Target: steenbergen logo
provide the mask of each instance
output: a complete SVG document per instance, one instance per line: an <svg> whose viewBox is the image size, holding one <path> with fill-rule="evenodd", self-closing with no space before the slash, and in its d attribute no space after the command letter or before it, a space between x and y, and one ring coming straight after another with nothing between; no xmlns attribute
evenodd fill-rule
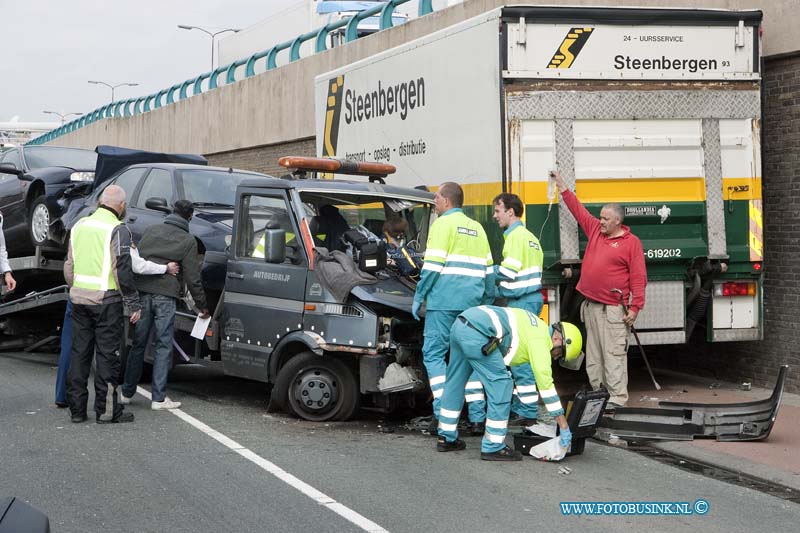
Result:
<svg viewBox="0 0 800 533"><path fill-rule="evenodd" d="M326 101L325 123L323 143L323 156L334 157L336 154L342 99L342 90L344 83L344 74L329 80L328 87L328 93Z"/></svg>
<svg viewBox="0 0 800 533"><path fill-rule="evenodd" d="M576 58L595 28L586 27L584 28L571 28L561 43L551 59L547 68L560 68L565 69L570 68Z"/></svg>
<svg viewBox="0 0 800 533"><path fill-rule="evenodd" d="M423 77L406 81L384 85L380 79L376 86L362 94L355 90L347 89L344 94L344 119L347 124L355 123L372 119L396 114L400 116L401 120L406 120L408 113L416 108L424 107L426 103L425 81Z"/></svg>

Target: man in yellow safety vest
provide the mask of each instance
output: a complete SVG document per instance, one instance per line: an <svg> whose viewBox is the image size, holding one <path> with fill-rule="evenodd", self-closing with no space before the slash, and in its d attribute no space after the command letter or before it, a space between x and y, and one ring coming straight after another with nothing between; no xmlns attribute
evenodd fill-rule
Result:
<svg viewBox="0 0 800 533"><path fill-rule="evenodd" d="M123 304L131 311L130 322L135 324L140 315L139 297L135 287L130 255L131 235L127 227L119 221L125 216L126 199L124 189L112 184L103 191L98 208L91 216L79 220L71 231L68 254L64 267L64 275L69 286L72 305L73 338L70 366L67 379L67 396L72 422L79 423L87 420L88 389L87 384L93 354L96 355L95 404L96 421L103 424L134 421L134 413L126 413L116 394L120 367L119 349L123 331Z"/></svg>

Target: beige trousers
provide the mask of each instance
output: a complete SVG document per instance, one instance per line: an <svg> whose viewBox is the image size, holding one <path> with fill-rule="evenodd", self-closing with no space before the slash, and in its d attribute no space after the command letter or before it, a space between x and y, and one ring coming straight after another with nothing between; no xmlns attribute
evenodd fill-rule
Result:
<svg viewBox="0 0 800 533"><path fill-rule="evenodd" d="M603 384L610 393L609 401L621 406L625 405L628 399L628 377L627 362L628 340L631 329L622 321L624 314L622 307L618 305L606 305L588 301L584 301L581 307L581 317L585 324L587 332L587 337L585 346L586 360L586 369L592 388L597 389Z"/></svg>

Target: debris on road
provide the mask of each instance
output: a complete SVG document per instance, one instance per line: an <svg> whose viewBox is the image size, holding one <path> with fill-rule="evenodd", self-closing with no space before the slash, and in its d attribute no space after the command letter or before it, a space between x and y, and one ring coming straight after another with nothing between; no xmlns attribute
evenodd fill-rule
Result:
<svg viewBox="0 0 800 533"><path fill-rule="evenodd" d="M604 433L610 437L615 436L623 439L692 440L696 437L713 437L720 441L749 441L766 440L770 434L780 406L789 366L782 365L772 393L768 398L751 402L717 403L702 403L661 401L658 408L620 408L602 418L597 435ZM719 388L720 383L713 383L709 388Z"/></svg>

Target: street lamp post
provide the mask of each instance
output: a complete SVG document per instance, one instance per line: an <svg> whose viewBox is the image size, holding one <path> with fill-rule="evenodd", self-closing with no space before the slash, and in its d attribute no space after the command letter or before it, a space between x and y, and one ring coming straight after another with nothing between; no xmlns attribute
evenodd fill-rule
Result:
<svg viewBox="0 0 800 533"><path fill-rule="evenodd" d="M82 113L75 112L65 113L61 113L53 111L48 111L46 110L42 112L45 114L50 114L55 115L60 117L61 122L62 126L65 122L66 118L72 115L80 116Z"/></svg>
<svg viewBox="0 0 800 533"><path fill-rule="evenodd" d="M114 93L116 88L124 86L131 86L131 87L140 85L137 83L123 83L112 85L102 81L89 80L88 83L91 84L98 84L108 86L111 90L111 103L113 104L115 101Z"/></svg>
<svg viewBox="0 0 800 533"><path fill-rule="evenodd" d="M211 70L213 73L214 67L214 45L216 36L223 33L232 31L236 33L242 30L238 29L234 29L230 28L221 30L216 32L212 32L204 28L198 26L182 25L178 25L178 28L188 30L196 29L201 31L205 33L211 37Z"/></svg>

